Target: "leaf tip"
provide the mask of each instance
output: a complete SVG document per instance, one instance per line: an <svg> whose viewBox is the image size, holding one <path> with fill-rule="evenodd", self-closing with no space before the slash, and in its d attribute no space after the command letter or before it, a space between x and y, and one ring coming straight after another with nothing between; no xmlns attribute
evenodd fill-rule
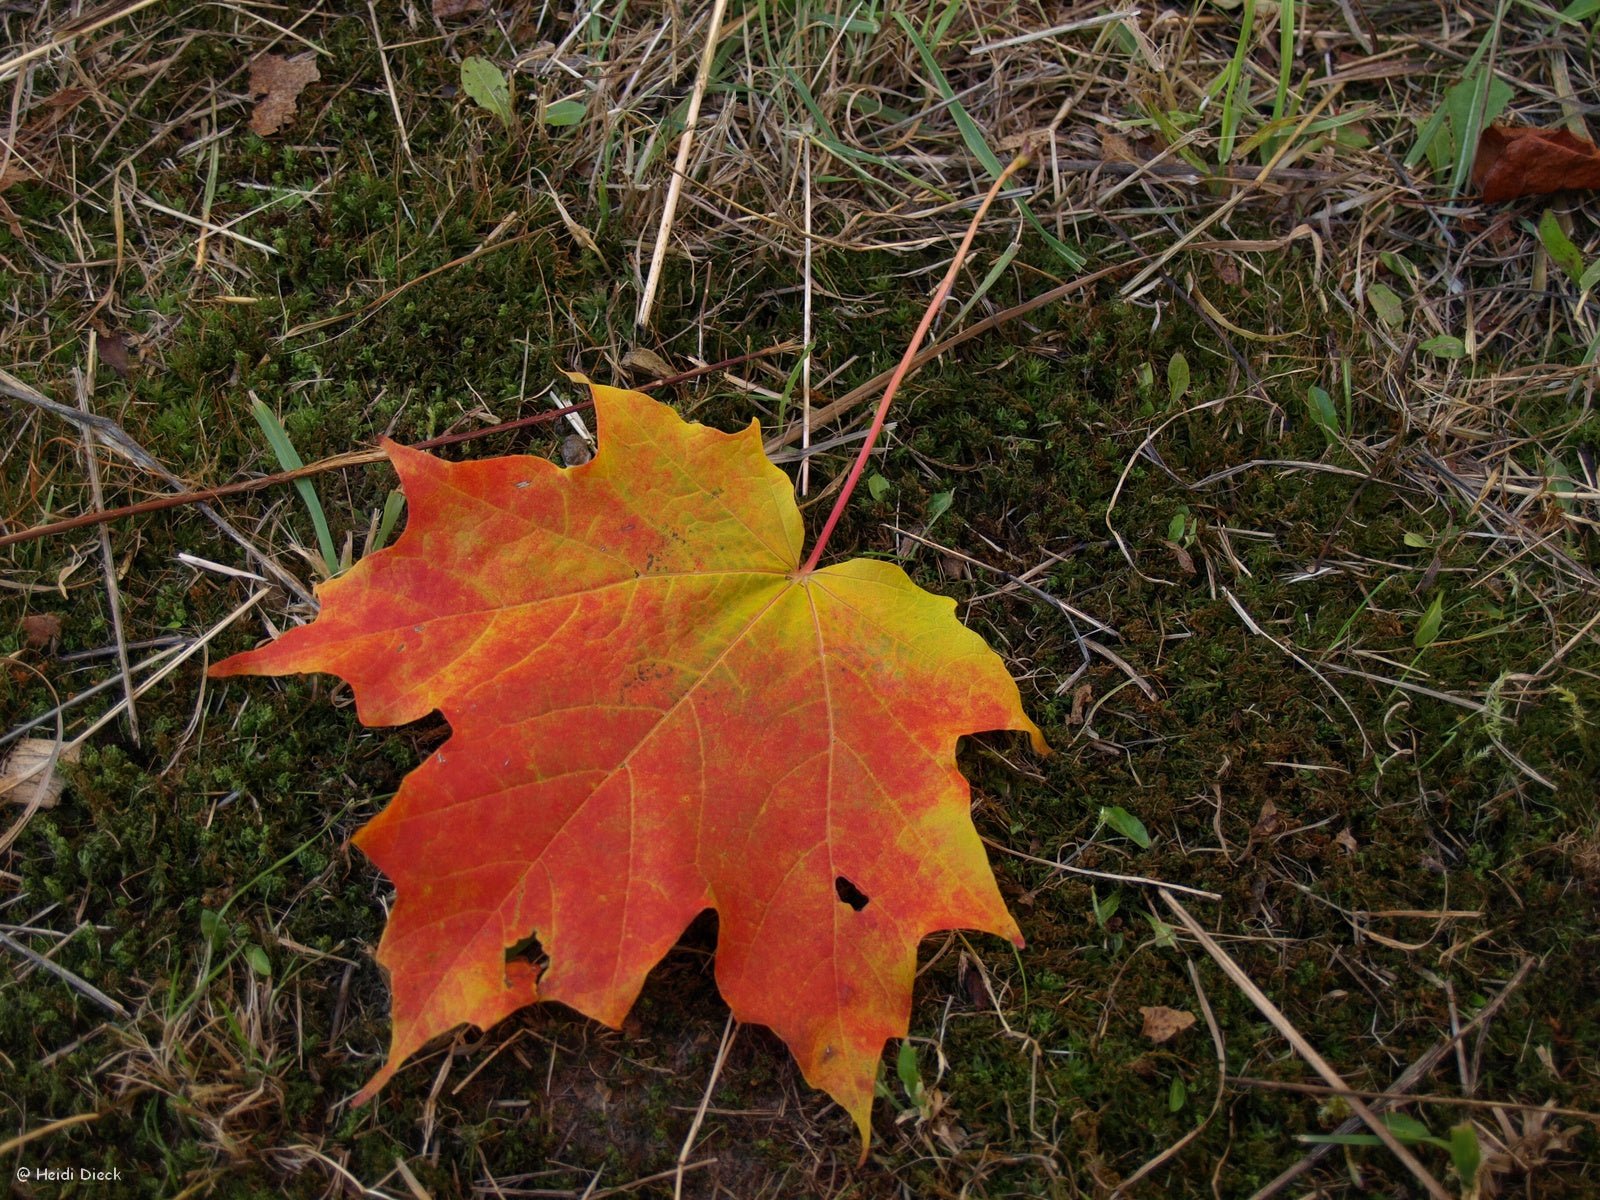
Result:
<svg viewBox="0 0 1600 1200"><path fill-rule="evenodd" d="M850 1114L856 1126L860 1140L860 1151L856 1165L858 1169L866 1165L871 1146L871 1099L864 1106L850 1109Z"/></svg>
<svg viewBox="0 0 1600 1200"><path fill-rule="evenodd" d="M363 1107L374 1099L395 1073L396 1068L392 1059L382 1066L350 1100L350 1107L355 1108Z"/></svg>

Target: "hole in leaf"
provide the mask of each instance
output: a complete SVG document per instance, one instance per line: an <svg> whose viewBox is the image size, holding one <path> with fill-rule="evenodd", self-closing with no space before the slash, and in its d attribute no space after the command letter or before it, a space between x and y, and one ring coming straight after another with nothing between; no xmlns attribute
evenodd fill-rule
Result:
<svg viewBox="0 0 1600 1200"><path fill-rule="evenodd" d="M864 893L849 879L841 875L836 878L835 883L836 892L840 901L848 905L856 912L860 912L870 903L870 898Z"/></svg>
<svg viewBox="0 0 1600 1200"><path fill-rule="evenodd" d="M507 964L514 962L524 962L542 972L548 962L548 957L545 953L536 933L534 933L505 949L505 960Z"/></svg>

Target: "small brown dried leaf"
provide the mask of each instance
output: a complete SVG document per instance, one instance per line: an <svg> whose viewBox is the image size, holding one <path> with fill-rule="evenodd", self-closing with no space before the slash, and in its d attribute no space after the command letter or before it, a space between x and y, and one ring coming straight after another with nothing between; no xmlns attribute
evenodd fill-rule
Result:
<svg viewBox="0 0 1600 1200"><path fill-rule="evenodd" d="M0 169L0 193L4 192L14 185L33 179L42 178L36 171L30 169L19 160L14 160Z"/></svg>
<svg viewBox="0 0 1600 1200"><path fill-rule="evenodd" d="M1138 153L1129 139L1110 131L1102 131L1100 135L1100 150L1102 159L1107 162L1135 164L1145 161L1145 157Z"/></svg>
<svg viewBox="0 0 1600 1200"><path fill-rule="evenodd" d="M23 738L0 761L0 800L26 805L36 803L38 807L46 808L54 806L64 786L64 782L53 767L47 772L56 744L53 739ZM78 747L62 748L55 765L78 762L80 752Z"/></svg>
<svg viewBox="0 0 1600 1200"><path fill-rule="evenodd" d="M1252 840L1259 840L1271 837L1281 829L1284 823L1274 802L1269 797L1263 803L1250 835Z"/></svg>
<svg viewBox="0 0 1600 1200"><path fill-rule="evenodd" d="M488 6L486 0L432 0L432 16L440 20L466 15L485 10Z"/></svg>
<svg viewBox="0 0 1600 1200"><path fill-rule="evenodd" d="M62 622L60 616L48 612L24 616L22 623L22 633L27 646L34 649L43 648L58 639L62 630Z"/></svg>
<svg viewBox="0 0 1600 1200"><path fill-rule="evenodd" d="M1179 544L1170 540L1163 539L1163 544L1169 548L1173 553L1181 570L1190 575L1195 575L1196 569L1193 558L1186 549Z"/></svg>
<svg viewBox="0 0 1600 1200"><path fill-rule="evenodd" d="M621 360L621 366L632 372L639 372L658 379L663 379L675 374L676 370L659 355L650 349L642 347L636 347L629 350Z"/></svg>
<svg viewBox="0 0 1600 1200"><path fill-rule="evenodd" d="M1140 1011L1143 1017L1142 1035L1157 1044L1164 1043L1195 1024L1197 1019L1192 1013L1163 1006L1141 1006Z"/></svg>
<svg viewBox="0 0 1600 1200"><path fill-rule="evenodd" d="M1510 128L1491 124L1481 136L1471 175L1485 202L1500 202L1524 196L1547 194L1566 189L1600 189L1600 149L1563 129Z"/></svg>
<svg viewBox="0 0 1600 1200"><path fill-rule="evenodd" d="M314 53L308 52L293 58L270 54L261 56L252 63L249 81L249 90L252 96L261 96L251 117L251 129L263 138L276 133L294 119L299 95L307 85L320 79Z"/></svg>
<svg viewBox="0 0 1600 1200"><path fill-rule="evenodd" d="M1074 727L1083 723L1087 704L1093 697L1093 686L1088 683L1084 683L1074 690L1068 725Z"/></svg>
<svg viewBox="0 0 1600 1200"><path fill-rule="evenodd" d="M132 372L133 365L122 333L107 326L97 318L93 323L98 335L96 346L98 357L120 378L127 379Z"/></svg>

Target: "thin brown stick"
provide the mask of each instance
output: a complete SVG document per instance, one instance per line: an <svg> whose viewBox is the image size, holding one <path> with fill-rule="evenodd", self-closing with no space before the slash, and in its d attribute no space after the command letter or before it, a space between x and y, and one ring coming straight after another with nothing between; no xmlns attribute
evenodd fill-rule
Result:
<svg viewBox="0 0 1600 1200"><path fill-rule="evenodd" d="M1243 970L1201 926L1169 890L1161 889L1161 898L1219 966L1307 1063L1331 1085L1345 1092L1347 1101L1356 1114L1435 1200L1454 1200L1443 1186L1361 1099L1352 1094L1342 1078Z"/></svg>
<svg viewBox="0 0 1600 1200"><path fill-rule="evenodd" d="M0 548L53 535L146 513L201 503L262 489L342 467L382 461L385 456L381 450L368 450L339 455L292 470L215 487L157 497L119 508L87 512L73 517L0 536Z"/></svg>
<svg viewBox="0 0 1600 1200"><path fill-rule="evenodd" d="M212 488L174 494L94 514L84 514L0 536L0 548L106 522L258 490L337 469L383 461L383 452L371 449L332 456L297 469ZM912 361L909 374L970 340L1012 321L1149 261L1149 255L1111 265L1069 281L982 320L919 352ZM813 428L835 420L881 390L895 372L890 368L813 413ZM671 385L793 348L785 343L638 385L640 391ZM557 419L570 410L565 409L419 443L415 448L429 449ZM768 455L802 439L799 424L765 442ZM282 336L286 339L318 327L362 315L365 309L296 327ZM532 235L526 234L480 249L428 273L433 275L494 248L503 247ZM403 289L427 277L421 276L375 299L367 308L389 301ZM584 401L570 409L575 412L590 405ZM831 488L815 499L825 498Z"/></svg>
<svg viewBox="0 0 1600 1200"><path fill-rule="evenodd" d="M180 495L187 490L187 485L131 437L115 421L53 401L4 370L0 368L0 395L23 401L80 429L86 427L92 429L100 442L143 470L155 475ZM310 603L313 597L298 580L236 529L209 505L200 503L200 512L234 542L285 590Z"/></svg>
<svg viewBox="0 0 1600 1200"><path fill-rule="evenodd" d="M262 489L336 469L382 461L383 452L372 450L335 455L300 468L245 481L161 497L95 514L85 514L0 536L0 548L110 521ZM1149 261L1148 256L1117 263L1067 282L983 320L921 351L911 362L911 373L964 343L1002 325ZM830 422L878 392L895 373L890 368L813 413L813 428ZM416 448L428 449L552 420L566 415L567 408L516 421L422 442ZM787 343L639 385L641 391L680 382L791 348ZM788 432L776 435L764 444L769 454L802 439L798 424ZM361 315L366 309L299 326L282 335L285 339L321 326ZM428 276L421 276L377 298L367 308L393 299L398 292ZM462 263L492 247L486 246L427 274L432 275ZM494 245L498 248L533 235L526 234ZM575 412L589 405L587 401L571 407Z"/></svg>
<svg viewBox="0 0 1600 1200"><path fill-rule="evenodd" d="M0 536L0 548L129 517L251 492L334 470L386 461L386 451L374 448L331 456L301 467L252 479L164 496L113 509L86 513ZM554 410L478 429L444 435L415 444L412 449L430 450L560 419L566 415L592 407L592 401L583 401ZM793 344L786 342L639 385L638 390L647 390L681 382L793 349Z"/></svg>
<svg viewBox="0 0 1600 1200"><path fill-rule="evenodd" d="M1114 264L1054 287L1017 305L990 316L923 350L912 359L910 371L914 371L962 344L1002 325L1149 261L1149 255ZM879 392L893 376L895 367L879 374L812 414L813 429L836 419ZM791 429L768 440L764 448L770 454L801 439L801 430L797 422Z"/></svg>

